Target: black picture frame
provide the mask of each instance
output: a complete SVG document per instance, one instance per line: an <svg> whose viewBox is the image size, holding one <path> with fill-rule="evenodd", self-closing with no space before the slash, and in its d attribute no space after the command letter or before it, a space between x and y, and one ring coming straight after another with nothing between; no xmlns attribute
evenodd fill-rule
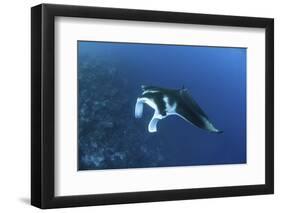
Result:
<svg viewBox="0 0 281 213"><path fill-rule="evenodd" d="M72 6L47 4L42 4L31 8L31 124L31 204L42 209L51 208L84 206L129 203L161 201L204 198L214 198L219 197L270 194L274 193L274 20L270 18L263 18L217 15L140 10L104 8L100 7ZM55 185L54 156L55 110L54 59L54 21L57 16L125 20L155 22L229 26L260 28L264 28L266 33L265 64L266 102L265 171L265 184L255 185L215 187L211 188L185 189L154 191L102 194L63 196L57 198L54 194Z"/></svg>

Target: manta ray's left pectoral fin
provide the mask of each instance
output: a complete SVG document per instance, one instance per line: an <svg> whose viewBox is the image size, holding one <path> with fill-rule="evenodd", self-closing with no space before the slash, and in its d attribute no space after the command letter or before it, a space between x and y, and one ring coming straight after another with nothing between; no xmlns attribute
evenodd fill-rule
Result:
<svg viewBox="0 0 281 213"><path fill-rule="evenodd" d="M160 119L158 114L157 116L157 113L154 113L154 115L151 120L148 126L148 130L150 133L157 132L157 124Z"/></svg>
<svg viewBox="0 0 281 213"><path fill-rule="evenodd" d="M143 113L143 100L140 98L138 98L135 106L135 118L141 118Z"/></svg>

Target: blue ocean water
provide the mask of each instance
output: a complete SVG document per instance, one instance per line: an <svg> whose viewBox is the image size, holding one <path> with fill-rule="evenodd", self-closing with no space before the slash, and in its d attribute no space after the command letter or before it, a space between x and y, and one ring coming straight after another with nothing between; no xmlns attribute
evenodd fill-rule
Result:
<svg viewBox="0 0 281 213"><path fill-rule="evenodd" d="M78 170L103 169L139 168L156 167L225 164L239 164L246 163L246 56L247 50L243 48L149 44L148 44L78 41L78 112L79 130L78 145L79 149L78 156ZM194 126L177 116L170 116L158 122L158 130L155 134L147 131L149 122L152 117L154 110L147 106L144 107L144 116L140 119L136 119L134 115L135 104L137 99L141 94L141 85L149 85L175 89L179 89L184 86L207 115L215 127L223 131L221 134L211 133Z"/></svg>

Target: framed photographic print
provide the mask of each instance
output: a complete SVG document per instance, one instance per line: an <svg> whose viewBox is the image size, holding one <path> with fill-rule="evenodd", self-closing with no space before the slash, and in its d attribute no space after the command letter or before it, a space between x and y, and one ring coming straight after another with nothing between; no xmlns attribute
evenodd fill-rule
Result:
<svg viewBox="0 0 281 213"><path fill-rule="evenodd" d="M173 200L266 194L271 194L274 190L274 154L273 150L274 122L274 20L269 18L244 17L110 8L43 4L31 8L31 21L32 57L31 70L32 82L31 199L32 205L42 208L51 208Z"/></svg>

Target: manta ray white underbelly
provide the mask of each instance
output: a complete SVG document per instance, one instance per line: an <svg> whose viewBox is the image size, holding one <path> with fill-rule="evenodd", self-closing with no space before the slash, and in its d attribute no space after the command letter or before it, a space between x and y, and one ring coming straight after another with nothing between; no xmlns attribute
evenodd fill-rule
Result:
<svg viewBox="0 0 281 213"><path fill-rule="evenodd" d="M223 131L217 130L214 126L209 120L207 116L199 106L192 98L187 92L186 89L175 90L151 86L142 86L142 94L139 98L138 96L135 107L135 118L141 118L143 113L143 105L146 104L154 110L154 114L148 126L148 131L152 133L157 131L157 125L158 121L167 117L167 116L174 115L178 116L196 126L202 129L212 132L220 133Z"/></svg>

